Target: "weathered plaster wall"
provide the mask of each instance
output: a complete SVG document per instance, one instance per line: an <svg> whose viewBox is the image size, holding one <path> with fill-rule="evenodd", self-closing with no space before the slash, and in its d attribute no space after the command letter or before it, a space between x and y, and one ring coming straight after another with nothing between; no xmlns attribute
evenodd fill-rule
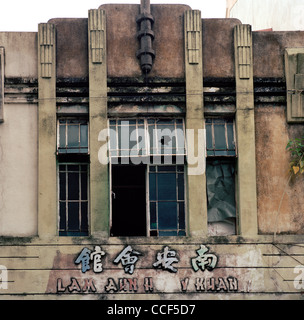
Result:
<svg viewBox="0 0 304 320"><path fill-rule="evenodd" d="M68 19L64 18L50 19L48 22L54 24L56 28L56 47L57 53L56 70L58 78L77 78L88 77L88 19L72 18Z"/></svg>
<svg viewBox="0 0 304 320"><path fill-rule="evenodd" d="M37 181L37 106L32 104L25 105L19 104L11 105L4 105L5 121L0 126L0 235L5 236L29 236L37 234L37 194L38 194Z"/></svg>
<svg viewBox="0 0 304 320"><path fill-rule="evenodd" d="M274 88L273 99L279 101L274 104L255 104L256 138L257 162L258 219L259 225L259 232L263 234L278 232L296 234L304 234L304 225L303 212L304 204L303 197L300 196L301 185L303 184L303 177L298 177L288 182L289 178L289 165L290 155L286 150L286 146L289 139L303 136L303 124L287 124L286 113L286 101L284 96L283 100L278 97L282 94ZM285 48L292 47L304 47L304 32L253 32L253 71L256 78L267 81L272 78L284 81L285 77L284 54ZM265 92L271 96L273 94Z"/></svg>
<svg viewBox="0 0 304 320"><path fill-rule="evenodd" d="M37 234L37 140L38 135L37 130L37 105L29 103L23 100L23 103L18 103L18 98L11 96L10 104L5 101L4 108L4 121L0 126L0 235L5 236L29 236ZM4 47L5 53L5 78L21 78L25 79L37 77L37 33L0 33L0 46ZM15 103L11 102L15 99Z"/></svg>
<svg viewBox="0 0 304 320"><path fill-rule="evenodd" d="M1 299L13 299L17 298L30 299L130 299L189 299L193 300L233 299L273 299L275 294L275 299L301 299L301 287L299 274L294 272L303 252L302 247L296 245L274 245L270 243L259 243L251 242L240 244L232 243L191 243L186 240L178 241L168 245L168 241L158 241L147 244L133 239L113 240L107 243L84 241L78 244L72 242L67 239L63 241L58 241L55 246L52 242L44 242L33 240L25 245L15 242L13 247L9 241L1 245L1 255L7 257L14 255L14 259L0 259L1 263L7 267L8 282L6 288L0 288ZM127 260L114 262L117 257L130 245L131 252L137 252L135 261L131 262ZM93 258L88 259L88 264L81 258L85 248L92 253L98 253L99 248L103 253L95 264ZM209 256L214 265L207 270L203 254L198 251L202 246L206 249ZM170 258L166 264L159 263L161 258L158 254L163 253L166 247L171 253ZM290 255L297 255L298 261L294 260ZM131 271L128 267L134 267Z"/></svg>
<svg viewBox="0 0 304 320"><path fill-rule="evenodd" d="M296 32L253 32L253 63L254 77L259 77L263 78L276 77L283 78L285 77L284 62L284 52L285 48L292 47L304 47L304 31L298 31Z"/></svg>
<svg viewBox="0 0 304 320"><path fill-rule="evenodd" d="M37 78L37 33L33 32L0 32L0 46L5 47L5 77L18 77L33 78Z"/></svg>
<svg viewBox="0 0 304 320"><path fill-rule="evenodd" d="M238 19L202 19L203 39L203 66L204 70L203 75L204 77L227 78L234 77L235 73L234 68L234 48L233 29L235 25L242 24Z"/></svg>
<svg viewBox="0 0 304 320"><path fill-rule="evenodd" d="M256 126L257 174L258 210L259 232L263 234L278 232L296 234L304 234L304 219L303 215L304 201L301 192L304 179L300 176L289 180L289 167L290 155L286 150L286 146L289 139L303 136L303 125L287 125L286 121L285 106L256 106L255 110Z"/></svg>
<svg viewBox="0 0 304 320"><path fill-rule="evenodd" d="M135 53L139 48L139 43L137 37L137 29L136 18L139 15L140 5L109 5L99 6L106 11L107 21L108 77L138 77L142 76L139 63ZM183 13L191 8L184 5L151 5L151 13L154 17L155 21L153 29L155 36L153 43L153 48L157 54L149 77L184 77L184 63L183 28Z"/></svg>

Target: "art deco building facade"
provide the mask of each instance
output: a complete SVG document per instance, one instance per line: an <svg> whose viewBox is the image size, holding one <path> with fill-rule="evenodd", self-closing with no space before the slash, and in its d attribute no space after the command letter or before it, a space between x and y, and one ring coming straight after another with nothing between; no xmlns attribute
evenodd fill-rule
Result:
<svg viewBox="0 0 304 320"><path fill-rule="evenodd" d="M155 5L143 0L139 5L108 4L88 11L88 19L55 19L39 24L38 32L0 32L1 89L0 112L0 233L1 297L7 299L19 297L57 299L65 298L124 299L168 298L173 299L257 299L276 298L300 299L304 279L303 254L304 227L302 185L304 180L300 175L289 180L290 154L285 150L288 140L302 137L304 115L303 106L304 32L252 32L250 25L245 25L236 19L201 19L201 12L184 5Z"/></svg>

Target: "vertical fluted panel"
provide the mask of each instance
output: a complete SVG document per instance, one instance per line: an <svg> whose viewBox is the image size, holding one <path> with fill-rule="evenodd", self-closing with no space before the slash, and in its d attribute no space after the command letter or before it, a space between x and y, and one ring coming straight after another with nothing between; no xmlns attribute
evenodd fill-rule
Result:
<svg viewBox="0 0 304 320"><path fill-rule="evenodd" d="M185 22L187 38L188 61L191 64L198 64L199 62L200 39L201 27L201 14L199 10L192 10L185 13L185 17L186 21Z"/></svg>
<svg viewBox="0 0 304 320"><path fill-rule="evenodd" d="M239 76L240 79L249 79L250 77L250 73L252 62L252 39L251 26L249 25L237 25L235 28L235 40L236 42L238 59L237 60L238 64Z"/></svg>
<svg viewBox="0 0 304 320"><path fill-rule="evenodd" d="M103 51L105 47L105 35L104 37L105 29L106 19L104 10L94 9L90 10L89 11L89 24L90 46L92 60L92 63L102 63L103 61Z"/></svg>
<svg viewBox="0 0 304 320"><path fill-rule="evenodd" d="M52 76L52 67L54 51L55 32L55 28L53 24L43 23L44 24L39 24L39 35L40 55L40 59L41 77L44 78L51 78Z"/></svg>

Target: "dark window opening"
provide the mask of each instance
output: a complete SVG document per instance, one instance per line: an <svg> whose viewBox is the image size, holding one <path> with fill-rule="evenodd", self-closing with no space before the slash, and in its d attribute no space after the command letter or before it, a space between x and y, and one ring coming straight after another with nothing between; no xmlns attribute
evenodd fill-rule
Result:
<svg viewBox="0 0 304 320"><path fill-rule="evenodd" d="M112 165L112 219L111 236L146 236L146 166L138 165Z"/></svg>

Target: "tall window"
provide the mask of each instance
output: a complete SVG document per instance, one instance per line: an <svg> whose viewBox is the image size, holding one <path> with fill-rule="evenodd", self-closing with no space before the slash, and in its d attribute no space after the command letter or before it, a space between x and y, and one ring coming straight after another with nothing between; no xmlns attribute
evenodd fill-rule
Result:
<svg viewBox="0 0 304 320"><path fill-rule="evenodd" d="M235 191L235 161L237 153L235 137L234 123L233 119L217 118L208 118L205 120L206 124L207 159L206 172L208 216L208 227L210 235L230 235L236 233L236 214Z"/></svg>
<svg viewBox="0 0 304 320"><path fill-rule="evenodd" d="M77 164L65 163L59 165L59 235L63 236L66 235L88 235L88 164Z"/></svg>
<svg viewBox="0 0 304 320"><path fill-rule="evenodd" d="M179 154L183 159L185 154L184 131L184 119L114 119L110 120L110 142L112 183L111 214L111 236L186 236L186 230L184 176L184 165L176 165L176 158ZM129 162L117 161L117 158L122 159L129 156ZM161 163L165 156L169 156L169 161Z"/></svg>
<svg viewBox="0 0 304 320"><path fill-rule="evenodd" d="M59 118L58 123L57 156L58 164L58 184L59 188L58 192L59 206L58 204L59 216L59 220L58 227L60 236L87 236L89 231L89 202L88 175L89 177L88 154L88 123L86 119L70 118Z"/></svg>
<svg viewBox="0 0 304 320"><path fill-rule="evenodd" d="M185 213L184 175L184 166L178 165L180 166L149 166L149 197L150 219L150 236L186 236Z"/></svg>

